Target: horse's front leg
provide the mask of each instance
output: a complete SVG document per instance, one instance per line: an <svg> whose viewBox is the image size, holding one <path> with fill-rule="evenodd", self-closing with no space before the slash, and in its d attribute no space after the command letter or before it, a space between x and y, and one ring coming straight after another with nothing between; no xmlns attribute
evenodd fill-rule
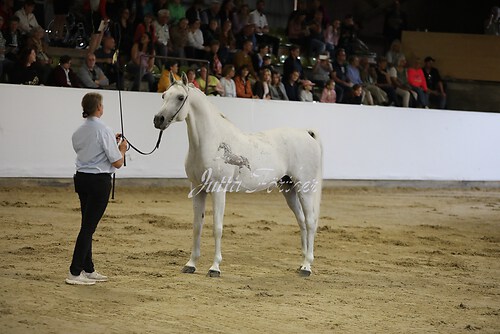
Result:
<svg viewBox="0 0 500 334"><path fill-rule="evenodd" d="M186 264L182 270L182 272L187 273L194 273L196 269L196 263L200 256L200 252L201 234L204 221L205 213L205 205L207 194L205 191L201 191L193 196L193 210L194 214L193 223L193 242L191 255L190 260Z"/></svg>
<svg viewBox="0 0 500 334"><path fill-rule="evenodd" d="M209 268L208 276L213 277L220 277L220 272L219 265L222 261L221 246L221 242L223 227L223 222L225 207L226 193L222 191L221 191L211 193L213 202L213 234L215 242L215 250L214 261L210 269Z"/></svg>

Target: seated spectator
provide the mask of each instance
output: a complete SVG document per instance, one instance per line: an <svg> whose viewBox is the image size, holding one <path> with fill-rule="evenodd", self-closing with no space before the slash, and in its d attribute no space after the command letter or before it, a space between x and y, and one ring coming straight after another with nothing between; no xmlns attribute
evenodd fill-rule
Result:
<svg viewBox="0 0 500 334"><path fill-rule="evenodd" d="M235 5L233 0L224 0L222 3L221 8L218 14L219 15L221 26L224 22L228 21L230 22L236 9Z"/></svg>
<svg viewBox="0 0 500 334"><path fill-rule="evenodd" d="M222 74L222 67L223 67L222 63L219 58L218 52L219 50L220 44L218 40L212 40L209 47L210 48L206 58L210 63L210 67L211 73L217 77L217 78L221 78Z"/></svg>
<svg viewBox="0 0 500 334"><path fill-rule="evenodd" d="M367 88L363 87L363 82L361 78L359 67L359 57L352 55L349 59L349 63L347 66L347 71L346 76L350 83L354 84L358 84L362 86L363 93L362 96L362 103L368 105L374 105L373 97L372 97L371 93Z"/></svg>
<svg viewBox="0 0 500 334"><path fill-rule="evenodd" d="M182 3L181 5L181 0L171 0L168 6L168 9L170 13L170 23L174 25L178 23L180 20L186 16L186 9Z"/></svg>
<svg viewBox="0 0 500 334"><path fill-rule="evenodd" d="M210 2L210 6L207 8L201 11L200 15L201 23L202 27L205 28L207 27L212 19L216 19L219 27L220 25L220 18L219 13L221 8L221 4L219 0L211 0Z"/></svg>
<svg viewBox="0 0 500 334"><path fill-rule="evenodd" d="M236 40L236 48L238 49L242 49L244 44L248 40L252 42L252 47L253 47L251 51L257 51L253 48L257 46L257 41L255 31L255 25L250 23L244 26L240 33L235 36Z"/></svg>
<svg viewBox="0 0 500 334"><path fill-rule="evenodd" d="M355 84L352 88L352 89L345 97L343 101L343 103L348 104L361 105L362 103L362 89L361 85L357 84Z"/></svg>
<svg viewBox="0 0 500 334"><path fill-rule="evenodd" d="M179 65L178 61L172 60L171 62L167 63L166 67L163 70L160 77L158 84L158 89L157 91L161 93L166 91L170 86L171 84L170 77L171 73L176 81L181 79L181 78L178 73L179 69Z"/></svg>
<svg viewBox="0 0 500 334"><path fill-rule="evenodd" d="M312 73L312 80L321 87L324 87L325 83L330 80L329 76L333 69L332 65L330 61L329 54L327 51L322 54L320 54L313 66Z"/></svg>
<svg viewBox="0 0 500 334"><path fill-rule="evenodd" d="M239 6L238 10L233 13L232 18L231 20L232 24L233 33L235 36L241 33L243 29L250 21L250 12L248 4L244 3L243 3Z"/></svg>
<svg viewBox="0 0 500 334"><path fill-rule="evenodd" d="M264 57L268 55L269 53L269 46L267 45L260 45L257 52L252 55L252 61L254 69L258 72L259 71L263 68L264 64Z"/></svg>
<svg viewBox="0 0 500 334"><path fill-rule="evenodd" d="M324 88L323 87L322 96L321 94L320 102L327 103L335 103L336 101L335 82L332 78L326 82L326 84Z"/></svg>
<svg viewBox="0 0 500 334"><path fill-rule="evenodd" d="M292 16L288 23L287 29L286 29L289 42L300 46L303 50L308 50L309 42L308 44L308 39L310 32L306 24L306 13L299 11L292 15Z"/></svg>
<svg viewBox="0 0 500 334"><path fill-rule="evenodd" d="M355 45L358 40L357 37L359 29L358 24L354 20L353 14L347 14L341 23L341 29L340 27L341 34L339 40L338 47L344 49L346 53L350 55L354 53L355 49Z"/></svg>
<svg viewBox="0 0 500 334"><path fill-rule="evenodd" d="M200 20L201 22L201 13L204 2L204 0L194 0L189 8L186 10L185 17L188 21L188 25L192 23L196 20ZM180 22L181 18L179 21Z"/></svg>
<svg viewBox="0 0 500 334"><path fill-rule="evenodd" d="M313 102L314 100L312 90L314 85L315 85L312 81L308 80L304 80L301 82L301 86L299 89L299 97L300 101L307 102Z"/></svg>
<svg viewBox="0 0 500 334"><path fill-rule="evenodd" d="M299 90L299 81L300 75L298 71L299 70L293 70L290 74L288 79L284 83L285 90L287 96L290 101L300 101Z"/></svg>
<svg viewBox="0 0 500 334"><path fill-rule="evenodd" d="M413 62L413 66L407 69L408 82L412 88L412 90L417 91L418 99L420 106L427 109L429 104L429 99L427 90L428 90L425 77L423 72L421 66L420 58L416 58Z"/></svg>
<svg viewBox="0 0 500 334"><path fill-rule="evenodd" d="M13 66L11 71L9 74L9 79L10 83L14 84L31 85L40 85L40 75L36 66L34 65L36 61L36 53L35 49L31 48L24 48L20 53L18 62Z"/></svg>
<svg viewBox="0 0 500 334"><path fill-rule="evenodd" d="M253 50L253 45L252 41L248 40L243 44L243 48L235 54L234 60L233 62L236 68L240 68L245 65L247 68L250 74L254 80L258 78L258 77L254 68L251 56L252 48Z"/></svg>
<svg viewBox="0 0 500 334"><path fill-rule="evenodd" d="M200 27L201 22L199 20L195 20L189 27L187 38L188 36L186 47L185 49L186 57L190 58L201 59L206 59L206 54L209 50L209 46L205 46L202 30L201 32Z"/></svg>
<svg viewBox="0 0 500 334"><path fill-rule="evenodd" d="M389 103L393 105L399 105L397 97L396 91L393 86L389 75L387 72L387 60L385 57L381 57L377 60L377 64L376 71L377 81L376 85L384 91L387 95L389 99Z"/></svg>
<svg viewBox="0 0 500 334"><path fill-rule="evenodd" d="M33 12L35 8L35 0L26 0L23 5L24 6L13 14L19 18L19 29L23 35L28 35L32 29L39 26L37 19Z"/></svg>
<svg viewBox="0 0 500 334"><path fill-rule="evenodd" d="M169 48L171 48L169 22L170 18L170 14L169 10L165 9L158 10L158 15L157 19L153 23L157 36L157 41L155 46L157 55L162 57L157 59L157 64L160 68L165 65L167 61L165 57L169 54Z"/></svg>
<svg viewBox="0 0 500 334"><path fill-rule="evenodd" d="M259 99L263 99L270 100L271 98L270 90L271 80L271 71L268 69L263 69L260 73L260 80L256 82L253 89L254 93Z"/></svg>
<svg viewBox="0 0 500 334"><path fill-rule="evenodd" d="M112 35L115 42L118 41L119 53L119 57L118 62L121 66L125 66L130 60L130 55L134 41L133 38L135 31L133 24L130 21L130 11L126 6L120 10L120 14L118 22L113 25L111 25L112 29ZM108 75L108 78L112 79L112 76ZM98 61L100 57L97 54Z"/></svg>
<svg viewBox="0 0 500 334"><path fill-rule="evenodd" d="M271 53L277 57L279 48L280 40L278 37L274 36L269 33L269 27L267 19L265 13L264 15L265 1L263 0L258 0L256 3L256 9L250 13L249 22L255 24L255 30L257 42L259 44L264 44L271 45Z"/></svg>
<svg viewBox="0 0 500 334"><path fill-rule="evenodd" d="M389 100L387 94L380 88L376 84L376 73L374 67L370 66L369 62L368 57L364 56L359 61L359 70L360 76L362 83L363 88L369 91L373 98L374 104L379 105L388 105Z"/></svg>
<svg viewBox="0 0 500 334"><path fill-rule="evenodd" d="M220 82L224 90L224 94L222 94L222 96L227 97L237 97L236 91L236 87L235 83L233 79L235 75L235 69L234 65L230 64L226 64L223 68L222 73L222 77L220 80Z"/></svg>
<svg viewBox="0 0 500 334"><path fill-rule="evenodd" d="M333 23L327 23L327 24L323 32L323 39L325 43L326 49L328 52L329 50L330 57L332 60L335 56L335 50L338 44L340 33L340 20L334 20Z"/></svg>
<svg viewBox="0 0 500 334"><path fill-rule="evenodd" d="M391 68L388 72L391 79L392 83L396 90L396 94L401 98L402 102L402 106L407 108L414 105L417 100L417 93L411 87L408 82L407 75L407 70L406 66L407 64L405 56L401 55L397 61L396 66Z"/></svg>
<svg viewBox="0 0 500 334"><path fill-rule="evenodd" d="M133 82L132 91L139 91L141 79L148 82L148 88L150 92L156 91L156 86L155 88L156 81L152 72L154 68L155 53L154 46L149 33L145 32L142 36L140 42L135 42L131 51L131 60L127 66L127 70L133 77Z"/></svg>
<svg viewBox="0 0 500 334"><path fill-rule="evenodd" d="M388 66L389 68L395 66L397 66L398 59L402 56L404 56L404 54L401 49L402 45L401 46L401 41L398 39L394 39L391 44L389 50L386 54L386 57L388 62Z"/></svg>
<svg viewBox="0 0 500 334"><path fill-rule="evenodd" d="M436 104L438 109L446 109L446 94L443 83L440 76L439 72L433 65L435 60L429 56L424 59L424 65L423 70L425 77L428 90L429 96L430 101Z"/></svg>
<svg viewBox="0 0 500 334"><path fill-rule="evenodd" d="M237 97L242 98L258 98L253 92L251 83L249 79L249 70L247 65L242 65L238 70L236 76L234 80L235 81L236 91Z"/></svg>
<svg viewBox="0 0 500 334"><path fill-rule="evenodd" d="M172 55L177 57L186 58L185 49L188 44L188 38L189 30L188 19L184 18L179 21L178 25L173 26L170 32L171 42L172 40L172 45L171 52L172 50Z"/></svg>
<svg viewBox="0 0 500 334"><path fill-rule="evenodd" d="M291 45L289 49L289 55L285 60L283 66L283 77L288 79L289 78L291 73L296 69L299 73L300 78L304 78L304 74L302 64L300 58L300 47L297 45Z"/></svg>
<svg viewBox="0 0 500 334"><path fill-rule="evenodd" d="M201 29L203 34L204 44L206 46L210 46L210 43L214 40L218 40L220 32L219 29L219 22L216 18L212 18L209 22L208 26L207 26L203 29Z"/></svg>
<svg viewBox="0 0 500 334"><path fill-rule="evenodd" d="M140 42L140 41L142 37L145 32L149 34L152 37L150 37L153 44L156 44L157 40L157 38L155 26L153 23L154 17L153 15L148 13L144 15L144 17L143 22L139 23L136 27L134 35L134 42L136 43Z"/></svg>
<svg viewBox="0 0 500 334"><path fill-rule="evenodd" d="M196 80L196 73L194 69L191 68L187 70L186 75L188 80L188 84L192 84L195 87L199 89L201 88Z"/></svg>
<svg viewBox="0 0 500 334"><path fill-rule="evenodd" d="M329 52L333 52L333 47L328 49L324 39L323 18L323 12L320 10L316 10L312 19L307 23L310 34L308 40L309 38L309 51L311 55L315 55L322 54L325 50Z"/></svg>
<svg viewBox="0 0 500 334"><path fill-rule="evenodd" d="M281 81L281 75L278 71L273 71L271 77L271 83L269 87L272 101L273 100L284 100L288 101L288 97L286 93L285 87Z"/></svg>
<svg viewBox="0 0 500 334"><path fill-rule="evenodd" d="M59 61L59 65L54 68L49 79L50 85L58 87L73 87L78 88L82 86L77 76L71 68L72 62L71 56L65 55L61 56Z"/></svg>
<svg viewBox="0 0 500 334"><path fill-rule="evenodd" d="M336 86L338 102L343 103L343 96L348 95L353 85L349 80L347 76L346 51L341 48L337 50L336 57L332 65L333 69L331 77L335 82Z"/></svg>
<svg viewBox="0 0 500 334"><path fill-rule="evenodd" d="M80 68L78 72L78 77L81 83L81 86L86 88L101 89L109 85L109 80L105 75L101 68L96 65L96 56L92 53L87 54L85 63Z"/></svg>
<svg viewBox="0 0 500 334"><path fill-rule="evenodd" d="M124 89L123 76L123 72L119 66L117 57L118 53L116 49L116 45L115 40L112 36L104 36L102 40L102 44L101 48L97 49L95 53L96 59L96 63L102 70L109 81L109 84L113 84L116 83L116 87L119 91Z"/></svg>
<svg viewBox="0 0 500 334"><path fill-rule="evenodd" d="M7 27L4 32L4 36L6 41L5 57L13 62L17 62L17 56L19 52L22 48L22 39L21 32L19 29L19 18L15 15L10 18Z"/></svg>
<svg viewBox="0 0 500 334"><path fill-rule="evenodd" d="M207 95L224 95L224 90L218 78L212 75L209 75L207 67L204 65L202 65L199 72L199 76L196 80L199 85L199 89L203 91Z"/></svg>
<svg viewBox="0 0 500 334"><path fill-rule="evenodd" d="M29 34L30 36L26 42L26 47L33 48L35 49L37 56L36 66L38 66L38 69L41 76L41 84L46 84L49 76L52 69L51 65L52 63L52 59L45 51L47 47L44 39L45 31L42 27L38 26L33 28Z"/></svg>
<svg viewBox="0 0 500 334"><path fill-rule="evenodd" d="M219 49L219 58L223 64L231 63L233 61L234 55L237 52L236 47L236 40L234 35L232 31L232 25L231 21L227 20L223 22L220 34L219 35L220 48Z"/></svg>
<svg viewBox="0 0 500 334"><path fill-rule="evenodd" d="M272 60L270 56L269 55L265 55L263 58L263 64L261 69L269 69L271 72L276 70L273 64L272 65Z"/></svg>

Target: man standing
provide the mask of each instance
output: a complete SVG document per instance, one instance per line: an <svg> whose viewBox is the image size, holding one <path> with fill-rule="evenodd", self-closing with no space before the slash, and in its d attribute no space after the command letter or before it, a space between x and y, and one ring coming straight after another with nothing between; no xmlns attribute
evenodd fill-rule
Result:
<svg viewBox="0 0 500 334"><path fill-rule="evenodd" d="M272 52L277 58L280 41L278 38L269 34L269 28L267 19L264 13L265 1L263 0L259 0L256 4L256 9L250 13L249 23L254 24L255 26L255 32L258 45L259 44L270 44L272 48Z"/></svg>
<svg viewBox="0 0 500 334"><path fill-rule="evenodd" d="M74 185L80 201L82 218L80 231L77 238L69 273L66 279L66 284L77 285L92 285L98 282L103 282L109 279L105 276L100 274L95 270L92 258L92 237L100 220L106 210L111 189L111 174L123 165L127 144L125 139L120 140L121 136L113 134L112 130L103 123L100 119L103 114L103 100L102 95L95 93L87 93L83 98L81 103L83 110L82 116L87 120L75 131L72 137L73 147L77 155L76 162L76 173L74 177Z"/></svg>

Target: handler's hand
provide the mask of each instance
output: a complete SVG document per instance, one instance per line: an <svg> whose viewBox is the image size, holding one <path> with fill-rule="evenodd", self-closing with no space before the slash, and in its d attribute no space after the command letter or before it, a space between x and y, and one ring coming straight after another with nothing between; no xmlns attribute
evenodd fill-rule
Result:
<svg viewBox="0 0 500 334"><path fill-rule="evenodd" d="M128 143L126 139L124 137L119 144L118 147L121 152L124 153L126 152Z"/></svg>

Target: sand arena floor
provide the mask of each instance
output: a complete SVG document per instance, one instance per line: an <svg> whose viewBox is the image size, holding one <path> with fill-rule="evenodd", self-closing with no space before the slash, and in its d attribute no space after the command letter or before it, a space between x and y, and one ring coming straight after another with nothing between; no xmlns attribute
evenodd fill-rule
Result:
<svg viewBox="0 0 500 334"><path fill-rule="evenodd" d="M0 333L353 333L500 333L500 189L437 189L341 187L324 189L312 277L302 278L295 273L301 261L299 229L282 196L277 192L246 195L230 194L227 201L223 240L222 278L205 277L213 257L211 201L207 201L207 218L202 237L202 254L196 274L180 273L190 254L192 210L187 188L120 187L94 237L94 256L97 270L110 276L109 282L89 287L68 286L64 283L80 221L77 196L70 187L5 187L0 188L1 261L0 266Z"/></svg>

